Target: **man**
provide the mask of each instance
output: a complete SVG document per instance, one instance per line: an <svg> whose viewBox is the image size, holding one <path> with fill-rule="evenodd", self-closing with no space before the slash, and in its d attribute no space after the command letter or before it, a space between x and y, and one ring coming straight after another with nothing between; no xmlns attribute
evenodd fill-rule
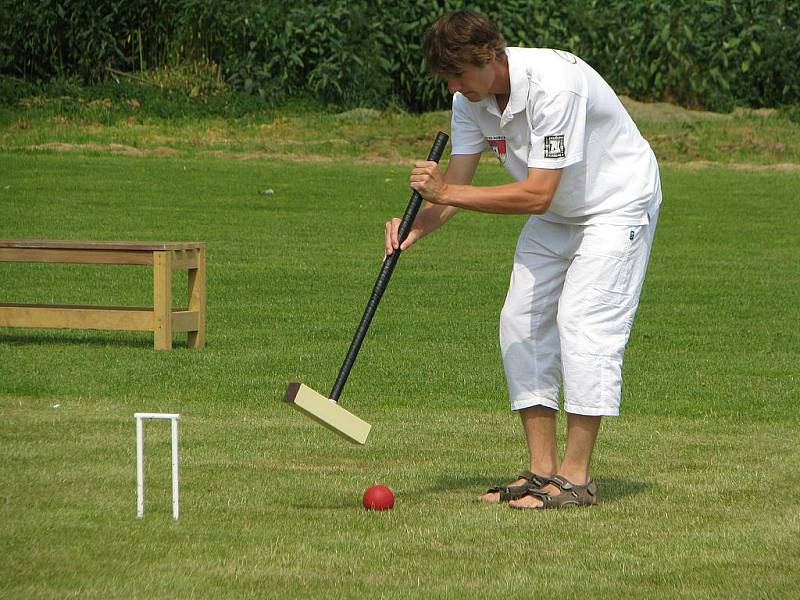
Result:
<svg viewBox="0 0 800 600"><path fill-rule="evenodd" d="M469 11L459 11L441 17L426 34L423 47L429 71L446 79L452 98L452 154L444 176L435 162L416 162L409 182L427 201L401 249L405 249L450 219L461 208L489 213L532 214L519 235L509 289L501 314L500 341L512 409L520 413L530 455L530 471L524 471L513 484L491 488L481 499L486 502L508 501L513 508L550 508L597 503L597 489L590 476L591 457L602 417L619 415L622 359L641 291L661 201L657 159L610 87L589 65L568 52L546 49L507 48L501 34L489 19ZM482 152L488 145L516 181L506 185L477 187L470 185ZM556 420L562 384L568 436L562 460L556 444ZM399 218L386 223L385 254L398 249Z"/></svg>

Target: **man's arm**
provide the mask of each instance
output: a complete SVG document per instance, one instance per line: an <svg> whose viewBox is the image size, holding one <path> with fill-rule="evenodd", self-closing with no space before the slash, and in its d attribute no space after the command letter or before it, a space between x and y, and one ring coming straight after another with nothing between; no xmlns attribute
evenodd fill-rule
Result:
<svg viewBox="0 0 800 600"><path fill-rule="evenodd" d="M562 169L551 169L529 168L527 179L505 185L481 187L450 182L442 176L436 163L428 161L416 163L410 179L410 186L419 192L429 202L448 208L464 208L482 212L508 214L541 214L547 211L560 181Z"/></svg>
<svg viewBox="0 0 800 600"><path fill-rule="evenodd" d="M458 207L426 202L418 214L411 230L402 245L401 250L405 250L416 241L441 226L458 211ZM445 174L441 176L443 182L449 185L468 186L474 177L481 154L451 155ZM386 223L385 232L385 252L388 257L399 246L398 233L401 219L395 218Z"/></svg>

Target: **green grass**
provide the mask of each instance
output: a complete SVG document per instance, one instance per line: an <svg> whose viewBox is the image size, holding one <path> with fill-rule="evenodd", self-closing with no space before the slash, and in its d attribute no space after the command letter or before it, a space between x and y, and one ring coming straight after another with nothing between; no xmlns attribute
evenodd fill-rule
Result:
<svg viewBox="0 0 800 600"><path fill-rule="evenodd" d="M798 171L759 173L724 169L663 169L665 200L645 291L626 357L623 417L605 420L593 467L602 502L594 509L538 513L481 505L475 499L487 486L508 479L525 463L518 419L508 411L496 332L516 236L524 219L464 213L403 256L342 398L344 406L375 425L367 446L354 448L280 403L287 382L298 379L325 394L331 386L380 265L383 220L402 211L407 200L407 167L388 165L223 160L193 156L173 159L0 152L0 238L201 239L208 243L209 283L208 347L154 352L151 337L143 333L1 329L0 339L0 597L80 598L177 597L505 597L521 590L541 596L793 598L800 583L800 417L798 413L800 238L796 225ZM1 301L147 305L151 283L146 267L0 264ZM168 427L148 422L148 505L144 520L135 519L134 411L181 412L182 518L170 521ZM359 508L362 490L380 481L397 492L395 511L370 514ZM499 167L487 162L477 183L503 182ZM176 274L177 303L186 302L182 275Z"/></svg>

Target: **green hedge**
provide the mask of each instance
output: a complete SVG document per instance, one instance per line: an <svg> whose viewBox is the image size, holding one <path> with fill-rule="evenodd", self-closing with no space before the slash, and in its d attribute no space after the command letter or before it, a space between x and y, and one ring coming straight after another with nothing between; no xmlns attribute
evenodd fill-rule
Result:
<svg viewBox="0 0 800 600"><path fill-rule="evenodd" d="M106 67L130 71L208 60L219 65L227 83L275 103L306 95L340 107L394 105L417 111L441 108L449 103L443 84L426 78L420 54L421 35L436 17L467 3L447 0L296 0L292 1L222 0L0 0L0 73L33 82L75 76L86 82L98 82L107 76ZM800 70L795 62L800 53L800 3L795 0L559 0L477 0L467 5L495 18L510 44L569 49L590 62L618 91L640 99L672 101L686 106L728 110L737 104L755 107L800 104Z"/></svg>

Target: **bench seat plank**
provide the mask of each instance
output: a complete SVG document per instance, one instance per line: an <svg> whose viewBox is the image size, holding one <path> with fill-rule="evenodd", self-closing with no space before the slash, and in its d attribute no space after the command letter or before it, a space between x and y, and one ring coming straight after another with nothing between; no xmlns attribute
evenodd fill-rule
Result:
<svg viewBox="0 0 800 600"><path fill-rule="evenodd" d="M48 263L93 264L142 265L153 265L153 251L113 250L84 250L49 248L18 248L0 247L0 262L25 262Z"/></svg>
<svg viewBox="0 0 800 600"><path fill-rule="evenodd" d="M145 241L89 241L67 240L34 240L0 239L0 248L60 249L69 250L109 250L132 251L150 251L191 250L205 247L205 242L167 242Z"/></svg>

